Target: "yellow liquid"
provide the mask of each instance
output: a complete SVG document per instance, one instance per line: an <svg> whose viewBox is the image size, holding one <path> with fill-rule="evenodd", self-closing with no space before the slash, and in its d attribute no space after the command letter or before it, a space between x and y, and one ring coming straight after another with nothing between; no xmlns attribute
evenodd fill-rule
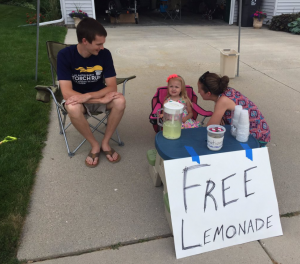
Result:
<svg viewBox="0 0 300 264"><path fill-rule="evenodd" d="M180 137L181 135L181 122L178 121L174 121L172 125L172 121L165 121L163 125L163 136L168 139L176 139Z"/></svg>

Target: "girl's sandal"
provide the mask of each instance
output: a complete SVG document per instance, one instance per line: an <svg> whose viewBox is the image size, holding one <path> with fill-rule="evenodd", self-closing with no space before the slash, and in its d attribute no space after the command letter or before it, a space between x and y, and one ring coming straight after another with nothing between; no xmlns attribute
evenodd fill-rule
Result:
<svg viewBox="0 0 300 264"><path fill-rule="evenodd" d="M117 153L118 154L118 158L116 160L110 161L108 157L106 155L110 155L112 157L115 152L116 154L116 152L112 147L111 150L107 151L104 151L101 147L101 150L105 155L108 161L111 163L116 163L120 161L121 160L121 156Z"/></svg>

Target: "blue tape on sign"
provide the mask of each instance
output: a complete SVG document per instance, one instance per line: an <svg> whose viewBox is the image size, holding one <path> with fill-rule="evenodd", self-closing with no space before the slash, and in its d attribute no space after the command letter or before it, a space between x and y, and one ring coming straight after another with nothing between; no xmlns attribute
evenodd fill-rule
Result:
<svg viewBox="0 0 300 264"><path fill-rule="evenodd" d="M252 161L253 161L252 149L250 148L248 144L240 143L241 146L245 149L246 153L246 157Z"/></svg>
<svg viewBox="0 0 300 264"><path fill-rule="evenodd" d="M188 152L192 157L192 161L194 161L198 163L199 165L200 163L200 159L196 152L193 148L194 147L185 146L185 147Z"/></svg>

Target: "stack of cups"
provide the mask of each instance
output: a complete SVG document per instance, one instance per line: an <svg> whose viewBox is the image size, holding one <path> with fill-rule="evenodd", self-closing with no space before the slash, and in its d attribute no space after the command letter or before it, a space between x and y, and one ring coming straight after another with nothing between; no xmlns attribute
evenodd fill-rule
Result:
<svg viewBox="0 0 300 264"><path fill-rule="evenodd" d="M241 105L237 105L235 106L234 115L232 119L231 128L231 135L235 137L236 137L237 129L239 121L240 116L240 112L241 113L243 109Z"/></svg>
<svg viewBox="0 0 300 264"><path fill-rule="evenodd" d="M240 114L240 116L237 128L236 139L237 140L240 142L246 142L248 141L249 133L249 126L250 128L249 117L248 110L242 110Z"/></svg>

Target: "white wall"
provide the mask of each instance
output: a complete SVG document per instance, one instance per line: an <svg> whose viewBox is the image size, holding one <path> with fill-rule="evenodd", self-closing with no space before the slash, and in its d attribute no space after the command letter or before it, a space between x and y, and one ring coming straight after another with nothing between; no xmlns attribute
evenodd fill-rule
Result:
<svg viewBox="0 0 300 264"><path fill-rule="evenodd" d="M300 0L263 0L262 3L261 10L267 13L267 17L264 21L264 25L267 21L271 21L271 20L274 15L278 15L291 13L295 13L300 12ZM238 10L238 1L236 1L235 4L234 18L233 22L237 24Z"/></svg>
<svg viewBox="0 0 300 264"><path fill-rule="evenodd" d="M261 10L266 13L267 13L267 17L268 18L264 19L263 23L265 24L269 21L270 24L272 18L274 14L275 8L276 0L263 0Z"/></svg>
<svg viewBox="0 0 300 264"><path fill-rule="evenodd" d="M70 17L69 18L69 13L73 12L71 11L76 11L76 6L78 6L82 11L87 13L89 17L91 17L95 18L94 0L83 0L79 1L67 0L63 0L63 7L65 11L65 24L74 24L74 20Z"/></svg>
<svg viewBox="0 0 300 264"><path fill-rule="evenodd" d="M277 4L275 8L275 14L273 15L278 15L291 13L295 13L300 12L300 0L277 0Z"/></svg>

